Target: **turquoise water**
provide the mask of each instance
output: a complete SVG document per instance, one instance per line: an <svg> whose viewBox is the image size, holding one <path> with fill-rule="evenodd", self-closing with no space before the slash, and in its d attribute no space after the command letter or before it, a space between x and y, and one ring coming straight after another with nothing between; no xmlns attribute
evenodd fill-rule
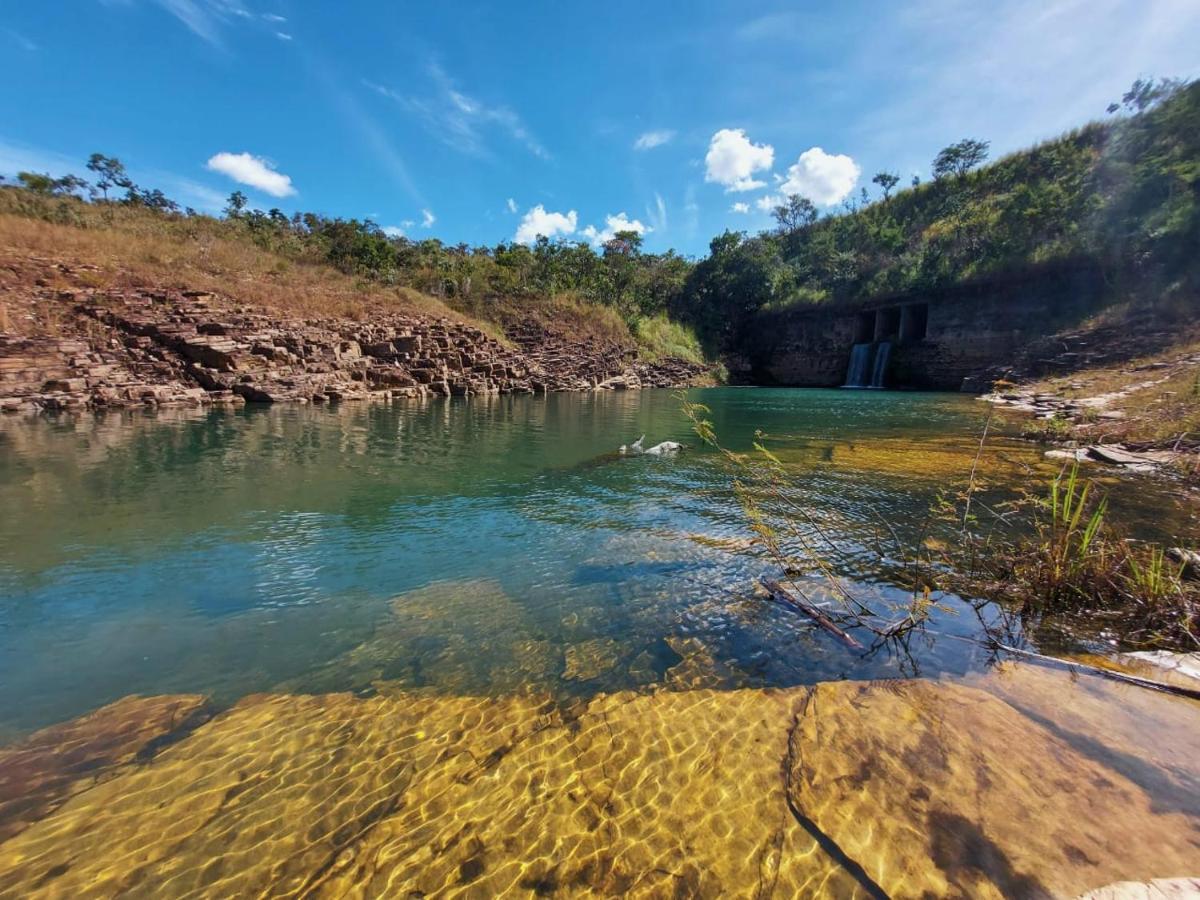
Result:
<svg viewBox="0 0 1200 900"><path fill-rule="evenodd" d="M675 458L619 457L615 449L645 433L647 446L665 439L696 444L676 397L666 391L440 401L426 404L195 410L0 421L0 732L14 733L70 717L129 693L204 692L225 703L256 691L411 689L471 693L542 690L566 695L660 684L798 684L833 678L964 671L985 661L983 654L959 642L923 640L906 655L887 648L855 655L784 610L744 595L773 564L744 543L750 532L731 497L728 475L713 452L693 446ZM697 391L726 446L745 450L759 428L798 470L792 496L822 525L842 573L880 602L905 600L905 593L887 584L897 541L914 539L936 494L967 474L985 411L976 400L950 395L725 388ZM942 630L975 634L979 622L967 607L938 621ZM1037 450L1002 447L1014 471L1041 458Z"/></svg>

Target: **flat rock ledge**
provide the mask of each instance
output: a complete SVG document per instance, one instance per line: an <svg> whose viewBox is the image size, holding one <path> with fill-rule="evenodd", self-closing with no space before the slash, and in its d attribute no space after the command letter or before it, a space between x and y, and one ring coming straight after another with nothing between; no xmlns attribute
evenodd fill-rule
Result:
<svg viewBox="0 0 1200 900"><path fill-rule="evenodd" d="M62 733L79 736L69 762L54 762L55 743L43 733L0 756L0 784L20 784L13 772L53 773L28 782L25 802L0 808L0 894L19 897L403 897L584 896L679 897L1073 897L1167 897L1200 869L1200 762L1194 752L1200 709L1193 701L1046 669L1007 664L989 673L959 681L840 682L786 690L692 690L610 694L564 707L534 696L478 697L399 693L254 696L182 733L163 710L195 708L193 697L120 702Z"/></svg>
<svg viewBox="0 0 1200 900"><path fill-rule="evenodd" d="M238 304L234 299L207 292L142 289L117 293L85 290L56 291L53 300L67 314L68 326L59 337L25 337L0 332L0 412L12 413L150 406L294 402L309 403L586 390L614 390L687 385L705 377L707 368L683 360L637 361L635 348L579 344L538 326L517 329L511 348L468 324L426 317L386 314L362 322L335 318L296 319L270 315Z"/></svg>

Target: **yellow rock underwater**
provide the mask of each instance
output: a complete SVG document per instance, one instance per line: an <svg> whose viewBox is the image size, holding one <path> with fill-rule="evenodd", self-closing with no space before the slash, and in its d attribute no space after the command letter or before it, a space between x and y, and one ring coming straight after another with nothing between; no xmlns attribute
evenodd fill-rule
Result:
<svg viewBox="0 0 1200 900"><path fill-rule="evenodd" d="M1191 701L1022 665L957 683L918 681L825 683L810 689L619 693L564 707L536 697L450 697L396 691L365 699L346 694L253 696L172 740L82 774L20 829L9 828L9 806L0 807L0 897L307 897L512 896L777 897L1070 896L1114 883L1200 873L1200 760L1194 750L1200 730L1200 707Z"/></svg>

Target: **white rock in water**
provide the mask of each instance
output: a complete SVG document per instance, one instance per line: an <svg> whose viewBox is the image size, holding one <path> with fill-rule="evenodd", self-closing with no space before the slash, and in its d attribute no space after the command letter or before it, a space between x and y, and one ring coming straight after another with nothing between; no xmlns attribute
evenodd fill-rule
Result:
<svg viewBox="0 0 1200 900"><path fill-rule="evenodd" d="M1045 451L1044 456L1051 459L1069 459L1079 461L1088 461L1090 458L1086 450L1053 449Z"/></svg>
<svg viewBox="0 0 1200 900"><path fill-rule="evenodd" d="M646 450L645 453L649 455L662 455L676 452L681 449L683 445L679 443L670 441L664 441Z"/></svg>

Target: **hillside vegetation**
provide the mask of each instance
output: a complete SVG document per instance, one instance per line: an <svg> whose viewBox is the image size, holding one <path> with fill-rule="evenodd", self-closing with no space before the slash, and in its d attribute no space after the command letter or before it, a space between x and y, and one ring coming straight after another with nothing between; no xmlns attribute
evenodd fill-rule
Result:
<svg viewBox="0 0 1200 900"><path fill-rule="evenodd" d="M724 347L736 342L739 327L760 311L816 304L854 302L1003 276L1035 267L1088 259L1101 265L1112 287L1113 300L1151 300L1176 313L1187 313L1197 298L1200 222L1200 83L1140 82L1124 97L1125 115L1087 126L982 167L988 144L968 139L945 149L934 163L935 179L891 195L899 177L883 171L873 179L885 195L871 203L866 189L839 214L821 218L806 198L790 196L775 210L778 229L752 237L729 231L712 240L710 255L696 266L671 309Z"/></svg>
<svg viewBox="0 0 1200 900"><path fill-rule="evenodd" d="M55 177L23 172L17 184L0 191L0 246L102 266L95 277L111 285L130 280L173 282L233 294L248 302L307 315L324 314L362 318L376 308L463 317L496 332L519 319L553 324L573 337L611 339L639 347L643 358L678 357L701 362L700 344L688 328L665 319L668 302L680 289L692 264L671 250L664 254L643 253L637 233L621 232L597 252L588 244L538 240L532 247L510 242L491 247L447 246L437 239L415 240L388 235L372 222L247 209L244 196L235 191L222 218L184 210L156 190L145 190L128 179L119 160L95 155L88 166L98 173L95 184L75 176Z"/></svg>

